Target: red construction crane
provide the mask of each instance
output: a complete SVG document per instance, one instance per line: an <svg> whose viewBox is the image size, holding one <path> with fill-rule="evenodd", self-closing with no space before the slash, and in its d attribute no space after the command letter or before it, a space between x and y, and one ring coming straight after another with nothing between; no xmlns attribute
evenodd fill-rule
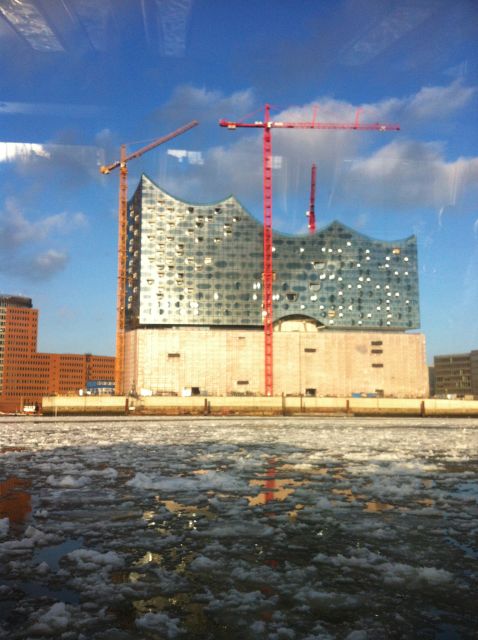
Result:
<svg viewBox="0 0 478 640"><path fill-rule="evenodd" d="M119 195L118 238L118 264L117 287L117 313L116 336L115 383L115 394L120 396L123 392L125 337L125 303L126 281L126 250L127 228L127 199L128 187L127 180L128 172L127 163L131 160L136 158L198 125L198 121L194 120L167 135L155 140L146 146L126 156L126 144L120 146L120 159L109 165L100 167L100 173L107 174L120 167Z"/></svg>
<svg viewBox="0 0 478 640"><path fill-rule="evenodd" d="M315 120L315 113L313 120L309 122L278 122L270 120L270 104L265 104L265 120L249 123L228 121L222 118L219 122L220 126L233 130L239 127L248 128L263 128L263 177L264 221L263 244L264 249L263 264L263 314L265 345L265 395L273 396L273 300L272 227L272 143L271 128L292 129L350 130L377 130L382 131L399 130L399 125L390 124L359 124L359 118L361 109L357 110L354 123L344 123L319 122Z"/></svg>
<svg viewBox="0 0 478 640"><path fill-rule="evenodd" d="M308 216L308 227L310 234L314 234L316 229L315 212L315 202L316 180L316 164L313 162L311 172L311 181L310 200L309 209L306 215Z"/></svg>

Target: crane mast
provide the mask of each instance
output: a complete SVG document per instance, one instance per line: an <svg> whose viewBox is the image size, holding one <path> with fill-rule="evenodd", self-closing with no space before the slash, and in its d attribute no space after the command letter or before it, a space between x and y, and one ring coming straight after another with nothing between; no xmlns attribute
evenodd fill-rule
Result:
<svg viewBox="0 0 478 640"><path fill-rule="evenodd" d="M127 223L128 161L137 158L160 145L184 133L199 124L197 120L193 120L172 132L154 141L142 148L128 155L126 153L126 145L122 144L120 148L120 159L109 165L101 166L99 170L103 174L108 174L116 168L120 169L119 186L118 241L117 301L116 318L116 347L115 370L115 394L120 396L123 392L124 373L125 339L126 311L125 306L126 284L126 255Z"/></svg>
<svg viewBox="0 0 478 640"><path fill-rule="evenodd" d="M399 130L399 125L378 123L370 124L361 124L359 120L361 109L357 110L354 122L350 123L320 122L315 120L315 115L312 121L306 122L283 122L270 120L270 105L266 103L264 120L249 123L229 121L223 118L219 122L219 126L234 130L238 128L263 128L263 197L264 201L263 260L263 291L262 312L264 328L264 352L265 396L273 396L273 265L272 236L273 238L272 219L272 128L293 129L311 129L328 130L395 131Z"/></svg>
<svg viewBox="0 0 478 640"><path fill-rule="evenodd" d="M307 213L308 219L308 225L309 233L313 235L316 229L315 210L315 203L316 181L316 164L313 162L311 172L311 182L310 197L309 210Z"/></svg>

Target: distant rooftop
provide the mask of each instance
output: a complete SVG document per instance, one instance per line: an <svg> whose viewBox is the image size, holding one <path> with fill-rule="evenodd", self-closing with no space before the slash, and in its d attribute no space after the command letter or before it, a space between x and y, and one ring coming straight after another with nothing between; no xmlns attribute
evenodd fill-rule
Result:
<svg viewBox="0 0 478 640"><path fill-rule="evenodd" d="M32 299L24 296L4 294L0 294L0 307L12 306L17 307L28 308L32 308Z"/></svg>

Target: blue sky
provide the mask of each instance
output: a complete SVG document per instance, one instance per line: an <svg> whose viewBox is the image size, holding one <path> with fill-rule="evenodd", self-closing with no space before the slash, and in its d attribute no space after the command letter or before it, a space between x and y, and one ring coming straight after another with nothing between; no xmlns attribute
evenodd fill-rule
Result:
<svg viewBox="0 0 478 640"><path fill-rule="evenodd" d="M316 106L319 121L352 121L359 107L362 121L400 123L399 133L274 130L274 228L288 233L305 233L311 163L317 162L317 226L338 219L361 232L387 241L417 234L419 250L422 331L427 335L428 356L478 348L478 132L478 5L472 0L261 0L251 1L187 0L61 1L1 0L0 5L0 228L0 292L29 295L40 312L39 348L44 351L114 354L115 320L118 174L100 175L98 165L117 159L121 142L133 150L195 118L201 126L129 163L130 195L143 171L174 196L208 203L234 193L256 218L262 219L261 131L253 130L228 131L217 126L219 118L261 120L265 101L273 105L273 117L279 120L310 120Z"/></svg>

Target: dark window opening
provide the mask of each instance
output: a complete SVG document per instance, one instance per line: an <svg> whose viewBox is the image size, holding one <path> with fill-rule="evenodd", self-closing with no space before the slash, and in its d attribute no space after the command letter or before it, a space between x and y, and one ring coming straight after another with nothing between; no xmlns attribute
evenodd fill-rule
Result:
<svg viewBox="0 0 478 640"><path fill-rule="evenodd" d="M309 397L315 397L316 395L316 388L306 388L306 390L305 395Z"/></svg>
<svg viewBox="0 0 478 640"><path fill-rule="evenodd" d="M303 350L307 353L315 353L316 351L316 349L314 348L306 348Z"/></svg>
<svg viewBox="0 0 478 640"><path fill-rule="evenodd" d="M384 365L380 363L373 363L372 366L374 368L383 368Z"/></svg>

